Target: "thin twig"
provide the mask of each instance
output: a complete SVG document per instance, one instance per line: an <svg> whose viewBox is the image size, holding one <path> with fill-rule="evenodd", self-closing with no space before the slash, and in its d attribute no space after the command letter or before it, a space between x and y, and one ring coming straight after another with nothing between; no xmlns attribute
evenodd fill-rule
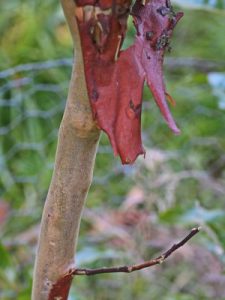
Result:
<svg viewBox="0 0 225 300"><path fill-rule="evenodd" d="M166 259L178 249L182 247L184 245L199 232L201 228L197 227L198 228L193 228L189 234L182 240L176 244L175 244L168 250L157 258L147 261L143 263L129 266L106 267L98 268L99 269L94 269L78 268L72 271L72 275L87 275L87 276L100 274L107 273L119 273L117 272L129 273L147 268L151 267L158 264L162 264Z"/></svg>

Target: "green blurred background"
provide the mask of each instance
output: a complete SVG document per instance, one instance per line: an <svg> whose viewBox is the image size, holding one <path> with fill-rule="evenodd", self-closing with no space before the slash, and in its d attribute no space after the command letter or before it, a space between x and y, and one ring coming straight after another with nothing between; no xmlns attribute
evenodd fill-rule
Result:
<svg viewBox="0 0 225 300"><path fill-rule="evenodd" d="M177 27L171 44L172 52L166 55L165 74L168 92L178 101L176 107L171 107L174 116L182 131L181 136L174 136L166 126L148 90L144 90L143 139L147 153L146 159L141 158L131 167L122 167L118 158L114 158L107 138L103 133L98 153L93 182L84 211L78 248L77 265L95 267L141 262L161 253L183 237L194 225L202 226L202 232L161 266L129 275L113 274L90 277L78 277L74 280L70 300L152 299L173 300L225 299L225 145L225 1L175 1L186 14ZM0 300L30 300L33 265L41 214L52 172L58 129L64 108L72 62L72 43L59 2L51 0L43 1L13 0L0 2L0 211ZM134 32L131 24L125 46L131 43Z"/></svg>

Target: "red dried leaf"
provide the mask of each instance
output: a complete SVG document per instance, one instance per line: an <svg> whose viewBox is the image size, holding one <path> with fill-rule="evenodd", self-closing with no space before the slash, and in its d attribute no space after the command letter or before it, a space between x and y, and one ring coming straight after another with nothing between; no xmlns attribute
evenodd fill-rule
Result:
<svg viewBox="0 0 225 300"><path fill-rule="evenodd" d="M167 93L165 87L162 68L164 53L169 46L169 39L176 24L184 13L175 14L169 0L136 1L131 11L137 32L134 44L124 52L120 50L123 41L126 33L126 26L131 0L107 0L103 1L76 1L78 6L76 13L81 39L87 87L94 118L97 122L99 127L107 133L111 142L115 155L120 155L123 164L133 163L139 154L144 154L141 138L141 115L143 86L146 81L161 112L170 127L175 133L180 133L169 110L166 99Z"/></svg>
<svg viewBox="0 0 225 300"><path fill-rule="evenodd" d="M63 300L67 300L69 292L73 277L72 274L71 270L69 273L65 275L56 282L52 287L49 294L48 299L49 300L54 300L58 299Z"/></svg>

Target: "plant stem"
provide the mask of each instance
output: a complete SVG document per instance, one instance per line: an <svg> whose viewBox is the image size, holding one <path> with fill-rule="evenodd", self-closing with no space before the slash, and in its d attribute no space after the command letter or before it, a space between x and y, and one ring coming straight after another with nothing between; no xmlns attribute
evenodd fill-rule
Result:
<svg viewBox="0 0 225 300"><path fill-rule="evenodd" d="M59 131L58 144L56 153L55 166L43 213L41 224L41 229L35 265L32 295L32 300L48 300L50 292L55 283L70 269L74 266L74 258L79 231L80 222L83 206L92 180L93 170L100 133L93 119L88 97L84 73L82 55L79 36L74 15L75 9L74 1L70 0L62 0L65 15L69 24L75 44L75 62L73 68L66 107ZM70 284L68 284L64 293L65 295L69 293ZM66 297L60 299L67 299L67 295Z"/></svg>

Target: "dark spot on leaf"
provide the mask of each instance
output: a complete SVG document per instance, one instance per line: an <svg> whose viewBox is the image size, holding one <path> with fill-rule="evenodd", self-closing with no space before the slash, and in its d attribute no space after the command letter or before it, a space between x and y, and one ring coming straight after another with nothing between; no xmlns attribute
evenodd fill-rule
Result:
<svg viewBox="0 0 225 300"><path fill-rule="evenodd" d="M133 110L135 109L134 102L133 104L132 98L129 103L129 107Z"/></svg>
<svg viewBox="0 0 225 300"><path fill-rule="evenodd" d="M164 17L165 16L169 14L170 13L170 9L167 7L161 6L163 7L158 8L157 11L160 15Z"/></svg>
<svg viewBox="0 0 225 300"><path fill-rule="evenodd" d="M164 32L157 40L156 45L156 50L161 50L165 48L169 43L169 37L167 33L168 32Z"/></svg>
<svg viewBox="0 0 225 300"><path fill-rule="evenodd" d="M146 52L146 57L149 61L151 58L151 56L149 55L147 51Z"/></svg>
<svg viewBox="0 0 225 300"><path fill-rule="evenodd" d="M170 0L166 0L166 5L169 9L171 6Z"/></svg>
<svg viewBox="0 0 225 300"><path fill-rule="evenodd" d="M99 92L98 94L97 90L94 89L92 92L92 97L91 97L94 102L96 102L97 101L99 97Z"/></svg>
<svg viewBox="0 0 225 300"><path fill-rule="evenodd" d="M152 31L147 31L145 34L146 41L147 40L151 40L154 34Z"/></svg>

